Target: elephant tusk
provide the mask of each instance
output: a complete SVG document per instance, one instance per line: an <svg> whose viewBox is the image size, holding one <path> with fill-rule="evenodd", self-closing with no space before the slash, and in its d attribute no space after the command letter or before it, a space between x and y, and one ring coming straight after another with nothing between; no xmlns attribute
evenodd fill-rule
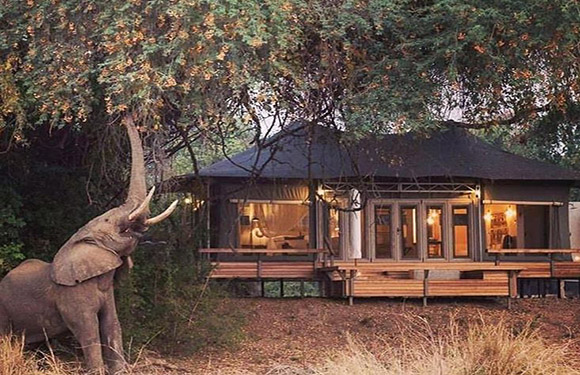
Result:
<svg viewBox="0 0 580 375"><path fill-rule="evenodd" d="M129 214L129 218L128 216L129 221L133 221L138 217L147 213L149 209L149 205L153 195L155 191L155 186L153 186L150 190L147 196L143 202L139 205L139 207Z"/></svg>
<svg viewBox="0 0 580 375"><path fill-rule="evenodd" d="M145 226L150 226L158 223L164 220L169 216L170 216L177 206L179 200L175 200L164 212L152 218L147 219L145 222Z"/></svg>

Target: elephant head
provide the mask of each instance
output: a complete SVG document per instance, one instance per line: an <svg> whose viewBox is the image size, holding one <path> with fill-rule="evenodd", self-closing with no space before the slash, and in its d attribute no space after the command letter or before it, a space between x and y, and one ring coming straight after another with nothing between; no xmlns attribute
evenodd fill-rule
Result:
<svg viewBox="0 0 580 375"><path fill-rule="evenodd" d="M153 187L146 196L145 173L143 151L140 137L131 117L127 116L124 121L128 133L131 146L132 161L130 182L128 195L125 203L108 211L92 220L76 232L58 251L51 266L51 277L56 284L72 286L120 267L125 260L131 266L130 255L136 247L142 234L151 226L167 218L176 208L177 200L172 203L164 212L157 216L150 218L149 204L155 191Z"/></svg>

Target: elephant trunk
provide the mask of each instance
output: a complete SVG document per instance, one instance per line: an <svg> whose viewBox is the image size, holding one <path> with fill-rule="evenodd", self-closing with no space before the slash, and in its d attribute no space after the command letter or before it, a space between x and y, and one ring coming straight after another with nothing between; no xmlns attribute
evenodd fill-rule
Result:
<svg viewBox="0 0 580 375"><path fill-rule="evenodd" d="M143 149L140 137L131 114L127 114L123 121L127 129L131 148L131 160L132 160L130 181L127 199L127 203L137 207L146 197L147 192L146 187L145 175L144 156Z"/></svg>

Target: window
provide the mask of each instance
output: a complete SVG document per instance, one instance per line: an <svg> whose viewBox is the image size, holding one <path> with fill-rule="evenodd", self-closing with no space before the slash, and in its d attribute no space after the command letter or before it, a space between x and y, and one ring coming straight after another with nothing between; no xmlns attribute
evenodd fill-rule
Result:
<svg viewBox="0 0 580 375"><path fill-rule="evenodd" d="M428 258L444 258L443 248L443 237L444 239L443 230L443 210L442 206L427 206L426 215L427 237L427 254Z"/></svg>
<svg viewBox="0 0 580 375"><path fill-rule="evenodd" d="M392 236L391 213L391 206L375 206L375 258L393 258L392 245Z"/></svg>
<svg viewBox="0 0 580 375"><path fill-rule="evenodd" d="M453 243L453 256L456 258L462 258L469 257L470 252L469 245L469 211L467 206L452 206L452 221Z"/></svg>
<svg viewBox="0 0 580 375"><path fill-rule="evenodd" d="M309 207L301 204L281 204L259 203L247 203L241 210L239 237L241 248L276 249L302 249L309 248Z"/></svg>
<svg viewBox="0 0 580 375"><path fill-rule="evenodd" d="M485 211L484 218L486 230L486 241L488 249L499 249L522 248L534 249L535 248L549 248L549 206L541 205L492 204L485 206L484 211Z"/></svg>
<svg viewBox="0 0 580 375"><path fill-rule="evenodd" d="M401 226L401 248L402 252L401 257L404 259L418 259L419 255L417 223L417 206L401 206L400 210Z"/></svg>

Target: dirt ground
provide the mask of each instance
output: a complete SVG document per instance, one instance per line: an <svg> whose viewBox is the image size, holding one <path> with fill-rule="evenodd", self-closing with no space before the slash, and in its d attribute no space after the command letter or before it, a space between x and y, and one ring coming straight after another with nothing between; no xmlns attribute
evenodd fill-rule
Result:
<svg viewBox="0 0 580 375"><path fill-rule="evenodd" d="M511 310L506 310L506 301L501 299L451 299L431 300L428 307L422 307L419 300L383 299L370 299L356 300L354 306L348 306L343 300L315 299L270 299L249 298L230 300L247 311L247 323L244 329L246 338L233 348L218 348L208 349L188 358L159 359L149 356L145 362L149 369L157 368L168 374L230 374L242 371L258 374L265 374L271 369L280 365L302 366L319 363L332 354L344 348L349 337L363 343L370 351L379 355L387 342L395 345L403 339L401 332L410 324L424 324L436 335L439 330L447 330L451 321L461 324L482 319L491 323L503 320L515 328L522 327L529 323L540 332L549 342L568 343L580 353L580 300L548 298L518 299L513 301Z"/></svg>

